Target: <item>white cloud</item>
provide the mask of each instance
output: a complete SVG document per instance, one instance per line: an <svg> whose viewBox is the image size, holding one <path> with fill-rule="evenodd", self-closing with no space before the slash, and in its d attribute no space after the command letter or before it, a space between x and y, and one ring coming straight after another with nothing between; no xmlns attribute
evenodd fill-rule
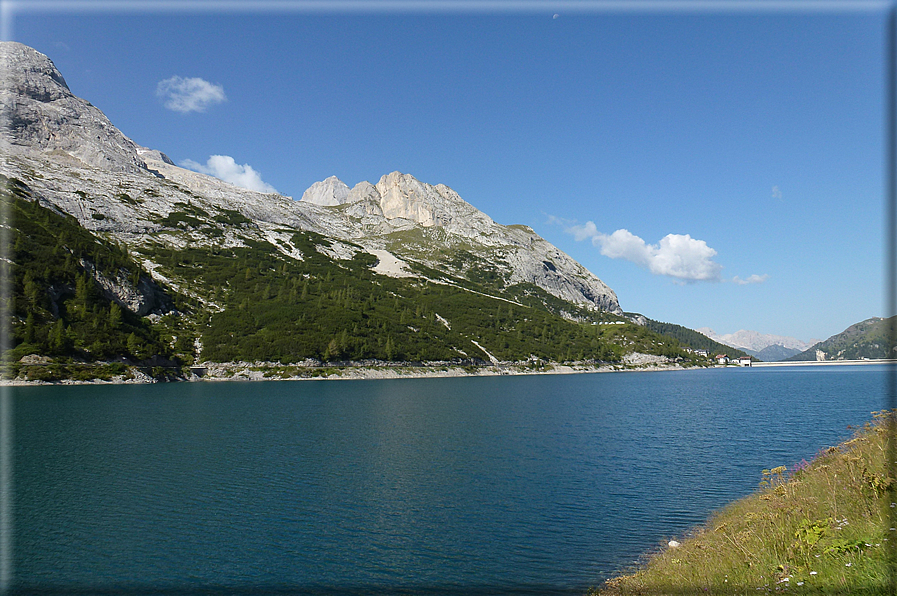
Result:
<svg viewBox="0 0 897 596"><path fill-rule="evenodd" d="M754 274L745 279L741 279L739 276L734 276L731 281L739 285L744 285L762 283L766 281L769 277L767 274L761 275Z"/></svg>
<svg viewBox="0 0 897 596"><path fill-rule="evenodd" d="M192 111L201 112L205 111L208 106L226 101L226 97L222 86L213 84L198 77L190 78L183 78L176 75L168 79L161 81L157 84L156 95L164 99L165 108L182 113L187 113Z"/></svg>
<svg viewBox="0 0 897 596"><path fill-rule="evenodd" d="M772 198L778 199L782 199L782 194L778 186L773 186L772 189Z"/></svg>
<svg viewBox="0 0 897 596"><path fill-rule="evenodd" d="M547 217L546 223L552 225L561 225L567 227L574 225L577 221L558 217L550 214L546 214L542 213Z"/></svg>
<svg viewBox="0 0 897 596"><path fill-rule="evenodd" d="M255 191L266 193L278 193L274 187L262 181L260 174L247 164L238 165L232 157L224 155L211 155L204 166L190 159L182 161L179 165L198 172L213 176L236 186Z"/></svg>
<svg viewBox="0 0 897 596"><path fill-rule="evenodd" d="M661 239L657 245L648 244L641 238L624 229L620 229L609 235L598 232L594 223L589 221L584 224L567 228L567 232L571 234L578 240L589 238L595 246L599 247L602 254L611 258L623 258L646 268L654 274L669 276L683 281L719 281L722 266L712 260L718 253L707 245L705 241L694 239L689 235L670 234Z"/></svg>
<svg viewBox="0 0 897 596"><path fill-rule="evenodd" d="M573 225L568 227L566 231L574 236L575 240L581 241L587 238L593 238L599 234L595 225L593 222L589 221L582 225Z"/></svg>

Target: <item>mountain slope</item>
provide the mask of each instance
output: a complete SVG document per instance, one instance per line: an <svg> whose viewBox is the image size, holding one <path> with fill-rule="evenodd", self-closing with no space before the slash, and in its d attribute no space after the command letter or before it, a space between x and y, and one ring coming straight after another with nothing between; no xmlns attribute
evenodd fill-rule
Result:
<svg viewBox="0 0 897 596"><path fill-rule="evenodd" d="M374 185L362 181L350 192L336 178L313 186L303 201L241 189L211 177L177 167L160 152L140 147L123 135L92 105L72 95L49 58L20 44L5 41L0 48L11 74L0 94L0 102L14 124L6 175L26 181L33 190L74 217L87 228L117 236L130 244L179 226L185 232L177 242L209 244L207 237L192 230L183 205L194 205L207 213L236 211L255 225L224 236L228 243L268 240L278 226L313 232L354 244L370 254L396 250L400 259L411 259L451 276L491 279L496 290L520 284L533 284L556 298L591 311L622 312L614 292L582 266L524 226L500 226L444 185L431 186L397 172L385 175ZM331 199L325 200L321 184L331 184Z"/></svg>
<svg viewBox="0 0 897 596"><path fill-rule="evenodd" d="M762 361L769 362L781 361L800 353L800 350L793 348L788 348L781 345L770 345L752 354L760 360Z"/></svg>
<svg viewBox="0 0 897 596"><path fill-rule="evenodd" d="M9 151L0 168L6 179L5 199L16 216L16 244L53 245L64 265L44 268L31 249L13 252L11 270L16 295L26 296L36 287L57 297L40 307L17 300L12 321L16 359L32 345L37 353L90 361L116 355L134 362L164 361L185 364L198 360L426 360L589 360L618 361L631 351L685 357L682 351L649 331L630 324L609 326L594 324L622 319L615 293L590 272L525 226L502 226L466 202L445 185L432 186L395 171L373 184L361 182L352 189L334 177L312 186L300 200L246 190L175 165L161 152L141 147L120 133L97 109L72 94L48 57L18 43L2 42L0 52L8 74L0 91L0 103L13 126L6 141ZM117 308L125 311L135 339L128 344L99 321ZM53 347L42 331L34 335L35 324L62 326L69 340ZM111 348L96 347L82 324L95 324ZM34 217L62 222L35 231L18 222ZM111 261L101 256L108 249L120 255Z"/></svg>
<svg viewBox="0 0 897 596"><path fill-rule="evenodd" d="M879 317L874 317L850 326L844 331L814 345L800 354L787 358L788 361L852 360L897 358L897 347L893 343L893 334L890 327L897 324L897 316L886 319Z"/></svg>

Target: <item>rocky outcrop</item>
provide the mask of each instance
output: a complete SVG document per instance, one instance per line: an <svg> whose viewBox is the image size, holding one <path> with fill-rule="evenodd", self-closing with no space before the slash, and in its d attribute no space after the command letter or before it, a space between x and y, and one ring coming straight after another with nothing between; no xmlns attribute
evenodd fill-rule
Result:
<svg viewBox="0 0 897 596"><path fill-rule="evenodd" d="M305 191L301 199L303 201L322 206L336 206L346 203L349 195L349 187L335 176L332 176L322 181L315 183Z"/></svg>
<svg viewBox="0 0 897 596"><path fill-rule="evenodd" d="M41 152L53 159L90 166L111 172L135 172L146 169L144 164L137 154L137 146L114 126L99 109L72 94L62 76L48 57L25 45L14 42L0 42L0 64L2 69L2 83L0 87L0 111L8 123L10 152Z"/></svg>
<svg viewBox="0 0 897 596"><path fill-rule="evenodd" d="M466 228L473 226L480 231L494 223L490 218L462 199L450 188L442 184L434 186L418 181L413 175L395 172L385 175L374 185L366 181L361 182L351 189L342 181L334 176L315 183L304 192L301 201L327 207L349 204L359 207L349 211L354 217L379 216L389 220L406 220L424 227L439 226L449 228L462 226Z"/></svg>
<svg viewBox="0 0 897 596"><path fill-rule="evenodd" d="M151 314L161 315L174 311L171 299L158 284L144 275L140 276L136 286L132 282L127 271L120 271L117 276L111 277L96 269L92 262L82 259L79 264L97 283L107 298L114 301L124 308L139 316Z"/></svg>
<svg viewBox="0 0 897 596"><path fill-rule="evenodd" d="M461 198L454 190L442 184L430 185L398 171L383 175L376 183L360 182L352 188L334 176L313 184L299 200L239 188L216 178L176 166L163 152L138 146L115 128L98 109L73 95L49 58L21 44L0 41L0 57L7 71L0 94L0 105L10 121L10 156L0 164L0 173L26 181L40 200L77 218L83 227L129 245L158 242L177 248L208 245L240 246L250 242L270 242L287 258L302 258L301 252L289 245L289 230L310 231L335 240L333 246L351 246L378 256L385 251L407 264L421 264L456 277L471 273L469 266L455 264L454 254L468 255L482 267L488 268L507 286L531 283L559 299L588 309L622 313L615 293L593 274L525 226L502 226ZM140 287L128 289L124 281L97 279L124 306L140 314L163 308L149 299L155 290ZM333 259L356 253L352 251L325 251ZM203 234L203 226L221 229L218 235ZM240 221L221 227L221 221ZM493 289L500 294L501 282Z"/></svg>
<svg viewBox="0 0 897 596"><path fill-rule="evenodd" d="M380 198L379 203L384 216L388 219L406 219L425 227L439 226L449 228L463 220L466 225L479 228L493 224L490 218L461 199L454 191L443 185L433 186L422 183L410 175L397 172L393 172L382 177L375 186Z"/></svg>

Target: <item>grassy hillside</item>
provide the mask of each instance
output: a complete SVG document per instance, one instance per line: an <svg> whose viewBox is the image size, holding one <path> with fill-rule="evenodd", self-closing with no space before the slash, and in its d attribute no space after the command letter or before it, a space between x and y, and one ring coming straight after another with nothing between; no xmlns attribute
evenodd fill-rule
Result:
<svg viewBox="0 0 897 596"><path fill-rule="evenodd" d="M607 582L595 595L654 594L747 594L777 592L817 594L892 594L888 564L897 550L897 533L889 530L894 524L895 481L885 464L889 436L894 436L895 412L873 412L874 418L849 441L821 452L812 462L803 461L789 470L783 466L763 471L760 491L715 513L704 526L679 539L680 546L664 546L638 568Z"/></svg>
<svg viewBox="0 0 897 596"><path fill-rule="evenodd" d="M825 360L841 360L876 359L893 358L897 357L897 346L894 346L893 333L889 328L897 323L897 316L886 319L875 317L850 326L844 331L822 342L818 343L800 354L787 358L788 361L817 361L817 352L822 351L825 355Z"/></svg>
<svg viewBox="0 0 897 596"><path fill-rule="evenodd" d="M413 278L392 278L374 273L375 257L358 251L353 258L335 261L316 249L331 241L311 232L293 232L290 243L304 255L301 260L286 258L265 241L235 248L204 248L176 250L159 245L139 247L134 252L160 265L158 270L171 279L194 280L190 289L214 302L221 310L207 314L207 324L201 326L202 358L213 361L262 360L290 363L309 358L331 361L367 359L413 361L488 359L484 349L500 360L526 360L532 356L557 362L579 360L618 361L630 350L686 358L676 343L635 325L593 325L588 321L574 321L559 316L536 300L527 300L524 288L519 303L488 295L488 288L478 288L469 280L455 280L434 272L432 276L447 283L433 283Z"/></svg>

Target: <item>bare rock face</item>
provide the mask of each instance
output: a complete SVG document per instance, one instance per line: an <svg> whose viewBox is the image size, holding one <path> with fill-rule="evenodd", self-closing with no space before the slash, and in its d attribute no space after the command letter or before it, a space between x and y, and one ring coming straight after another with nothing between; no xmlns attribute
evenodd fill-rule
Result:
<svg viewBox="0 0 897 596"><path fill-rule="evenodd" d="M357 184L352 189L347 197L346 202L350 205L346 212L352 217L360 219L370 218L374 218L375 221L385 217L380 202L380 196L379 192L375 186L366 181L362 181Z"/></svg>
<svg viewBox="0 0 897 596"><path fill-rule="evenodd" d="M494 223L490 218L464 201L452 190L444 185L434 186L420 182L411 175L393 172L382 177L375 186L380 196L380 206L386 219L406 219L425 227L439 226L445 228L456 228L463 222L463 229L475 228L483 231Z"/></svg>
<svg viewBox="0 0 897 596"><path fill-rule="evenodd" d="M359 247L381 259L420 263L458 279L470 271L448 264L446 255L465 254L481 267L492 268L506 285L533 284L560 299L585 308L622 314L617 297L599 278L525 226L502 226L467 202L448 186L422 183L409 174L394 172L382 176L376 184L361 182L351 189L334 175L311 186L299 200L239 188L212 177L176 166L164 153L139 146L118 131L98 109L72 94L58 70L46 56L17 42L0 42L0 64L5 70L0 85L0 107L9 124L7 144L10 159L0 160L0 174L25 181L41 201L77 218L81 226L130 245L158 241L175 248L216 243L237 247L251 240L269 242L287 258L302 258L301 251L289 245L289 229L314 232L353 247ZM135 288L125 279L107 279L100 276L96 279L114 300L139 315L168 309L155 288L139 283ZM220 239L212 240L195 229L165 224L169 216L183 212L186 204L195 214L206 212L209 226L238 212L236 223L223 229ZM28 172L42 172L38 178Z"/></svg>
<svg viewBox="0 0 897 596"><path fill-rule="evenodd" d="M381 196L380 205L386 219L404 218L426 227L449 223L449 219L445 217L440 217L441 213L439 197L432 191L432 187L422 184L412 176L394 172L382 177L375 187Z"/></svg>
<svg viewBox="0 0 897 596"><path fill-rule="evenodd" d="M358 183L338 205L346 205L343 212L360 230L355 242L380 241L402 258L420 261L436 269L446 270L440 251L463 245L506 272L508 284L531 283L561 299L588 308L622 314L617 297L611 289L593 274L528 228L502 226L462 199L454 190L442 184L434 186L417 180L412 175L393 172L383 176L375 186L366 181ZM303 196L303 200L321 205L337 206L330 199L333 189L349 188L339 180L332 177L311 186ZM422 240L415 244L390 242L390 234L416 229L427 230ZM453 274L463 275L464 271L448 271Z"/></svg>
<svg viewBox="0 0 897 596"><path fill-rule="evenodd" d="M62 76L48 57L22 44L14 42L0 42L0 63L3 69L0 90L0 110L9 124L10 151L38 151L50 154L60 160L87 165L113 172L135 172L146 168L137 154L137 146L110 123L100 110L72 94Z"/></svg>
<svg viewBox="0 0 897 596"><path fill-rule="evenodd" d="M332 176L322 181L315 183L305 191L301 199L303 201L322 206L336 206L346 203L349 195L349 187L335 176Z"/></svg>
<svg viewBox="0 0 897 596"><path fill-rule="evenodd" d="M121 306L139 316L143 316L151 313L163 314L174 311L170 297L154 282L145 276L141 276L136 286L131 281L128 277L127 272L122 272L114 277L110 277L97 270L92 263L83 259L79 262L83 269L96 280L106 297L116 302Z"/></svg>

